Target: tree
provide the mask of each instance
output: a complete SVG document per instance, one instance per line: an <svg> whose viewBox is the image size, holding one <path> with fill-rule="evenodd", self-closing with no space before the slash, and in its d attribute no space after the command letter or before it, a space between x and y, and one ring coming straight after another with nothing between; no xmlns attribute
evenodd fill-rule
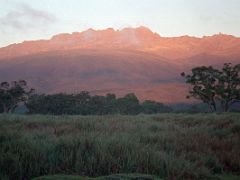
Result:
<svg viewBox="0 0 240 180"><path fill-rule="evenodd" d="M90 93L86 91L84 91L80 92L81 93L75 95L74 98L75 96L76 103L75 107L77 110L77 114L86 115L92 114L91 113L91 109L90 105L91 97Z"/></svg>
<svg viewBox="0 0 240 180"><path fill-rule="evenodd" d="M43 94L39 95L38 94L34 94L30 96L25 106L28 108L28 113L33 114L51 114L58 115L65 114L88 115L102 115L117 114L132 115L136 115L142 112L150 114L155 113L168 112L172 109L168 107L161 103L156 102L152 101L145 101L142 105L136 96L132 93L128 94L123 97L117 98L115 94L108 94L105 96L93 95L92 97L89 92L83 91L77 94L62 94L64 93L47 95Z"/></svg>
<svg viewBox="0 0 240 180"><path fill-rule="evenodd" d="M216 93L218 94L220 103L223 110L223 111L227 112L232 105L238 102L240 102L240 64L234 66L233 67L231 63L226 63L223 68L221 72L220 71L220 75L218 78L218 84L216 88Z"/></svg>
<svg viewBox="0 0 240 180"><path fill-rule="evenodd" d="M143 102L142 105L142 109L143 113L148 114L164 113L167 113L172 111L173 110L169 107L161 103L149 100L147 100Z"/></svg>
<svg viewBox="0 0 240 180"><path fill-rule="evenodd" d="M35 94L31 96L26 104L26 105L28 109L28 113L33 114L52 114L56 115L69 114L77 114L79 109L77 108L76 107L77 101L74 95L70 94L69 95L61 93L58 94L48 95L43 94L39 95Z"/></svg>
<svg viewBox="0 0 240 180"><path fill-rule="evenodd" d="M8 82L2 82L0 85L0 104L2 111L2 112L7 113L13 112L20 103L25 103L27 100L30 94L34 93L34 89L29 89L27 86L27 82L24 80L20 80L18 81L14 81L10 83Z"/></svg>
<svg viewBox="0 0 240 180"><path fill-rule="evenodd" d="M217 112L217 107L218 101L222 107L222 111L227 112L232 105L240 100L240 64L233 66L229 63L223 65L222 70L215 69L211 66L207 67L203 66L194 68L192 70L192 74L187 75L184 73L180 74L186 78L186 82L192 86L189 91L189 95L187 98L193 97L202 101L208 105L212 112Z"/></svg>
<svg viewBox="0 0 240 180"><path fill-rule="evenodd" d="M117 98L115 94L108 93L105 98L106 100L106 109L108 110L108 114L117 114L119 112L117 106Z"/></svg>
<svg viewBox="0 0 240 180"><path fill-rule="evenodd" d="M119 111L120 114L131 115L135 115L140 113L141 111L141 107L139 103L139 101L135 94L131 93L124 96L125 97L119 98L117 100L117 104Z"/></svg>
<svg viewBox="0 0 240 180"><path fill-rule="evenodd" d="M30 96L26 104L27 110L28 108L28 113L33 114L48 114L48 105L46 100L46 96L43 94L41 95L35 94L31 96Z"/></svg>

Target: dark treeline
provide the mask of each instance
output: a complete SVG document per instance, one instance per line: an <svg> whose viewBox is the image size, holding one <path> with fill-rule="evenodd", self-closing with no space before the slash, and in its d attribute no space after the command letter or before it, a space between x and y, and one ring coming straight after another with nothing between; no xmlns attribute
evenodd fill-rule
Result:
<svg viewBox="0 0 240 180"><path fill-rule="evenodd" d="M13 113L20 104L25 104L30 114L53 114L58 115L65 114L88 115L124 114L125 115L135 115L140 113L151 114L167 112L172 112L171 108L161 103L147 100L142 103L141 104L135 94L131 93L118 99L115 94L108 94L105 96L98 96L96 95L92 96L87 92L84 91L78 94L63 94L43 95L35 94L35 90L28 87L26 80L20 80L18 81L0 83L0 112L9 113ZM240 95L240 64L235 65L235 66L230 63L224 64L222 69L216 69L211 66L207 67L204 66L193 68L190 74L185 74L184 71L181 75L185 78L186 83L190 85L188 98L194 98L208 106L208 110L203 106L194 105L187 109L173 112L186 112L190 113L207 112L220 112L239 111Z"/></svg>
<svg viewBox="0 0 240 180"><path fill-rule="evenodd" d="M44 95L45 94L39 95L36 94L31 96L28 100L26 104L27 109L30 114L49 114L60 115L64 114L79 115L105 115L112 114L135 115L140 113L149 114L170 112L173 110L171 108L161 103L153 101L147 100L142 103L141 104L135 94L131 93L126 95L123 97L117 98L115 94L108 94L105 96L99 96L97 95L91 96L89 92L84 91L78 94L66 94L60 93L62 94Z"/></svg>

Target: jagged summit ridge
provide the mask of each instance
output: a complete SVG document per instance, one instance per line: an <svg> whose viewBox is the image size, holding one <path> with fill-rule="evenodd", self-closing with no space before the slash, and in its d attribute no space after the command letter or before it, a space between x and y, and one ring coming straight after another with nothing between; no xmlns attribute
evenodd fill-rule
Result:
<svg viewBox="0 0 240 180"><path fill-rule="evenodd" d="M111 28L100 30L89 29L81 32L64 33L53 36L50 40L27 41L17 44L13 44L3 48L0 48L0 59L36 54L46 52L78 49L80 50L93 49L103 49L111 51L111 49L130 50L153 53L157 54L169 59L176 59L189 57L200 54L204 54L225 55L223 54L232 55L237 55L240 51L240 39L230 35L220 34L209 36L205 36L201 38L187 36L175 37L161 37L159 34L155 33L148 28L143 26L135 28L125 28L118 30Z"/></svg>

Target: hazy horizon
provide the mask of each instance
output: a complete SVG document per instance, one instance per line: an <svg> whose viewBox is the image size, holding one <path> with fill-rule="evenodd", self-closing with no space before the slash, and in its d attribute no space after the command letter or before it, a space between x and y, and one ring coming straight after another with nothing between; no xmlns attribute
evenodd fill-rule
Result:
<svg viewBox="0 0 240 180"><path fill-rule="evenodd" d="M97 29L104 29L108 28L121 29L125 27L132 27L145 26L149 28L153 31L164 37L175 37L187 35L196 37L209 36L220 33L232 35L239 37L240 33L237 28L240 27L240 1L236 0L231 0L227 1L221 0L213 0L210 2L206 0L201 1L193 0L183 1L185 0L151 0L147 1L125 0L120 1L112 0L90 0L87 2L83 1L71 0L66 2L54 0L43 0L39 1L35 0L1 0L0 3L0 48L13 43L17 43L28 40L48 39L56 34L65 33L80 32L90 28Z"/></svg>

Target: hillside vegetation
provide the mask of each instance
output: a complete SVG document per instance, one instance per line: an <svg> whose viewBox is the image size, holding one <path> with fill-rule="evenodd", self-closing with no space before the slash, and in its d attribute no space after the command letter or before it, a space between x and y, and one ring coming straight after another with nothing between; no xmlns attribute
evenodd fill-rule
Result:
<svg viewBox="0 0 240 180"><path fill-rule="evenodd" d="M240 114L202 114L194 115L174 114L122 116L53 116L31 115L27 116L7 115L0 115L0 179L29 179L41 176L55 174L77 175L85 177L92 177L107 176L112 174L135 173L152 175L164 179L219 179L223 175L232 175L236 176L240 175Z"/></svg>

